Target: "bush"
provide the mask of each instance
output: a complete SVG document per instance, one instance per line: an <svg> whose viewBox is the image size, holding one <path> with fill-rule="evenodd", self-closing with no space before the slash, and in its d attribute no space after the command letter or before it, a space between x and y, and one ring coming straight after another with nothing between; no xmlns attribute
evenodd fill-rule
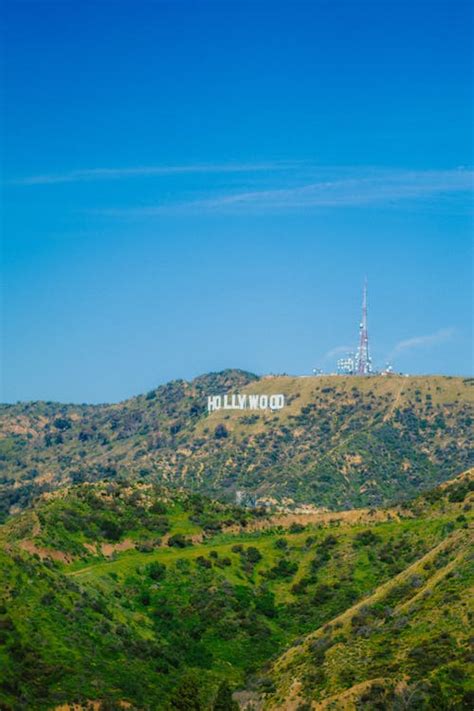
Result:
<svg viewBox="0 0 474 711"><path fill-rule="evenodd" d="M162 515L166 514L167 510L165 503L161 501L155 501L149 509L150 513Z"/></svg>
<svg viewBox="0 0 474 711"><path fill-rule="evenodd" d="M202 556L198 556L196 559L196 565L199 565L200 567L207 568L207 569L212 568L212 562L208 559Z"/></svg>
<svg viewBox="0 0 474 711"><path fill-rule="evenodd" d="M177 711L201 711L203 708L200 701L200 689L196 681L191 675L183 679L170 698L170 708Z"/></svg>
<svg viewBox="0 0 474 711"><path fill-rule="evenodd" d="M230 688L227 682L223 681L220 685L215 699L212 707L213 711L239 711L239 704L232 699L232 693Z"/></svg>
<svg viewBox="0 0 474 711"><path fill-rule="evenodd" d="M246 557L248 561L254 564L258 562L262 559L262 556L260 552L257 548L251 546L246 549L245 554Z"/></svg>
<svg viewBox="0 0 474 711"><path fill-rule="evenodd" d="M145 567L145 574L153 580L156 581L163 579L166 573L166 566L158 561L153 561Z"/></svg>
<svg viewBox="0 0 474 711"><path fill-rule="evenodd" d="M118 522L114 519L103 518L99 523L100 529L100 534L106 539L112 541L117 541L120 539L122 532L122 528Z"/></svg>
<svg viewBox="0 0 474 711"><path fill-rule="evenodd" d="M188 541L183 534L175 534L169 538L168 541L168 546L173 547L173 546L177 547L182 548L186 547L189 543Z"/></svg>
<svg viewBox="0 0 474 711"><path fill-rule="evenodd" d="M362 531L355 536L354 542L354 546L363 545L363 546L368 545L375 545L381 541L380 535L379 536L369 529Z"/></svg>
<svg viewBox="0 0 474 711"><path fill-rule="evenodd" d="M66 418L56 418L53 422L54 427L60 431L64 431L71 428L72 424L71 421Z"/></svg>
<svg viewBox="0 0 474 711"><path fill-rule="evenodd" d="M222 439L228 437L228 431L224 424L220 424L216 426L214 433L214 437L217 439Z"/></svg>
<svg viewBox="0 0 474 711"><path fill-rule="evenodd" d="M153 551L155 547L159 547L161 542L159 538L154 541L143 541L139 543L137 543L136 548L139 552L141 552L148 553Z"/></svg>
<svg viewBox="0 0 474 711"><path fill-rule="evenodd" d="M304 531L305 530L305 526L301 524L297 523L292 523L289 529L289 532L294 534L295 533L299 533Z"/></svg>
<svg viewBox="0 0 474 711"><path fill-rule="evenodd" d="M296 562L292 562L285 559L281 559L274 567L272 567L268 573L268 577L273 578L290 578L294 576L298 569L298 565Z"/></svg>

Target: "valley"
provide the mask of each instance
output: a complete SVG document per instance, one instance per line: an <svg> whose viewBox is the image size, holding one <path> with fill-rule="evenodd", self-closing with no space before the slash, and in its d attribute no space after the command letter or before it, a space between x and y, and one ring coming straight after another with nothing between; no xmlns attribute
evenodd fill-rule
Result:
<svg viewBox="0 0 474 711"><path fill-rule="evenodd" d="M82 484L47 495L30 510L10 518L0 530L0 562L3 585L0 597L0 707L7 709L58 709L73 703L86 710L92 701L104 709L214 709L219 692L230 688L241 708L267 709L326 708L379 708L377 698L391 698L421 683L428 710L434 699L457 702L448 708L468 708L470 690L468 653L469 613L467 590L472 581L472 563L468 554L474 485L472 471L396 508L307 515L271 514L263 509L245 510L192 494L152 485L109 482ZM409 650L436 649L428 659ZM196 705L186 707L190 693Z"/></svg>

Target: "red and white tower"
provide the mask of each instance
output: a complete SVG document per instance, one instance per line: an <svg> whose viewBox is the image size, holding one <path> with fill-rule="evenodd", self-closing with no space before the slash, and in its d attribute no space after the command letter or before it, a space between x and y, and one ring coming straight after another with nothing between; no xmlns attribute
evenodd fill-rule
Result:
<svg viewBox="0 0 474 711"><path fill-rule="evenodd" d="M359 345L356 357L356 373L363 376L370 375L372 369L371 366L371 360L369 351L367 321L367 279L365 279L363 291L362 316L362 320L360 324L360 330Z"/></svg>

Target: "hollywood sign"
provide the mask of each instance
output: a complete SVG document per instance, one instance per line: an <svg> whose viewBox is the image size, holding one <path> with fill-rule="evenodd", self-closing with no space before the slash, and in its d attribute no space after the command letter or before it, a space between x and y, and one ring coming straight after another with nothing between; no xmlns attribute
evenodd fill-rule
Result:
<svg viewBox="0 0 474 711"><path fill-rule="evenodd" d="M285 398L283 394L269 395L264 394L260 395L234 394L232 395L217 395L208 397L208 412L220 410L243 410L247 409L252 410L264 410L269 409L274 410L278 410L283 408L285 404Z"/></svg>

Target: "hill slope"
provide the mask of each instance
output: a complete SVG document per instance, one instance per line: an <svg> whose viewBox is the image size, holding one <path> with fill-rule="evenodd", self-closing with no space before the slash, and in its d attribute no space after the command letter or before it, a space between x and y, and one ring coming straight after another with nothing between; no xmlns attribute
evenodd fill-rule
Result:
<svg viewBox="0 0 474 711"><path fill-rule="evenodd" d="M470 683L460 670L466 662L467 615L462 598L468 585L466 552L472 484L470 475L400 508L371 513L337 513L308 525L304 516L272 517L231 507L183 492L178 494L155 486L111 483L85 484L49 496L32 509L9 519L0 532L0 708L10 711L51 709L75 701L85 708L88 701L102 702L104 711L122 703L142 711L181 707L190 694L201 711L209 711L224 680L234 687L251 684L239 697L261 699L271 707L284 708L288 698L328 697L380 676L389 679L376 694L389 694L399 678L409 684L430 681L424 692L431 701L451 695L464 707ZM292 645L269 674L261 672L267 663ZM311 634L301 646L302 634Z"/></svg>
<svg viewBox="0 0 474 711"><path fill-rule="evenodd" d="M3 406L0 415L0 491L4 514L24 505L39 493L70 483L121 477L154 480L189 488L229 501L235 501L236 491L291 506L292 502L336 509L358 506L376 506L413 495L451 477L472 465L470 442L472 427L473 380L447 377L303 377L275 376L262 378L240 371L226 371L197 378L193 382L176 381L118 405L82 406L34 403ZM287 406L277 412L223 411L207 414L207 395L235 393L285 393Z"/></svg>
<svg viewBox="0 0 474 711"><path fill-rule="evenodd" d="M350 709L408 708L419 709L470 709L474 699L473 666L470 648L473 610L468 597L474 575L474 566L469 554L469 536L457 531L389 582L377 588L373 594L334 619L274 664L271 677L274 685L264 704L265 708Z"/></svg>

